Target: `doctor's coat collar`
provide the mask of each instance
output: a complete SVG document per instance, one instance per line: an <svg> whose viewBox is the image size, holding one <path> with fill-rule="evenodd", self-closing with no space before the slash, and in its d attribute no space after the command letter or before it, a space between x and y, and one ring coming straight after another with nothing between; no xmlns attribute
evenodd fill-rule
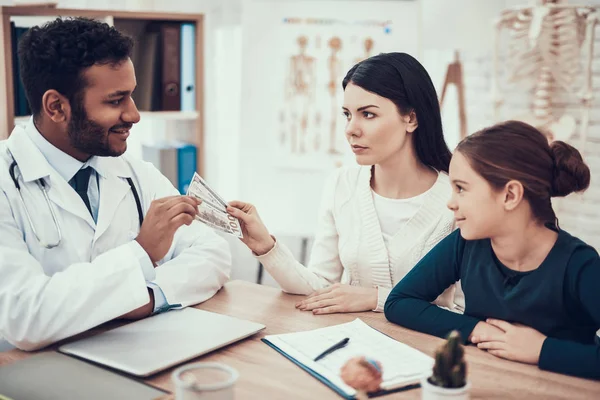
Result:
<svg viewBox="0 0 600 400"><path fill-rule="evenodd" d="M18 165L19 170L25 183L48 177L53 172L57 174L38 148L31 140L24 129L36 129L33 123L33 118L31 117L26 126L16 125L7 141L8 147ZM94 156L86 163L97 171L99 175L105 178L109 178L113 176L128 178L132 176L131 171L127 163L122 156L118 157L100 157Z"/></svg>

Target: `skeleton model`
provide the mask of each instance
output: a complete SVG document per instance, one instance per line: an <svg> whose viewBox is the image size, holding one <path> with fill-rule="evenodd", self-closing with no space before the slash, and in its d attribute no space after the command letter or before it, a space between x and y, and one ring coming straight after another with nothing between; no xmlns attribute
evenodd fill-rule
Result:
<svg viewBox="0 0 600 400"><path fill-rule="evenodd" d="M315 113L314 120L314 129L315 131L314 140L313 147L314 145L314 150L317 151L320 149L321 141L321 119L322 119L321 115L318 111Z"/></svg>
<svg viewBox="0 0 600 400"><path fill-rule="evenodd" d="M306 54L306 50L308 39L304 36L297 37L297 42L300 49L299 54L292 56L290 62L290 66L285 91L285 95L287 107L291 112L291 119L289 124L290 144L292 153L304 153L306 150L306 141L309 119L309 113L311 105L314 101L316 81L315 70L315 58ZM285 130L283 130L281 140L283 144L285 141ZM285 116L280 115L280 123L284 123Z"/></svg>
<svg viewBox="0 0 600 400"><path fill-rule="evenodd" d="M355 59L355 63L357 63L371 57L371 53L374 45L374 41L371 37L367 37L364 41L363 43L364 47L364 55L361 56Z"/></svg>
<svg viewBox="0 0 600 400"><path fill-rule="evenodd" d="M581 102L580 139L581 145L585 143L589 121L590 105L593 97L591 64L593 56L594 29L598 16L594 8L586 6L567 5L564 0L538 0L537 6L521 7L504 11L495 23L496 27L492 90L492 97L494 104L494 118L498 120L499 109L503 102L499 89L499 60L500 34L503 29L508 30L508 51L506 64L509 82L516 83L527 90L531 88L522 84L533 83L533 98L531 104L531 113L516 118L535 126L546 134L549 140L567 140L575 133L576 125L575 118L567 113L557 118L552 113L552 97L555 90L561 87L569 92L577 94Z"/></svg>

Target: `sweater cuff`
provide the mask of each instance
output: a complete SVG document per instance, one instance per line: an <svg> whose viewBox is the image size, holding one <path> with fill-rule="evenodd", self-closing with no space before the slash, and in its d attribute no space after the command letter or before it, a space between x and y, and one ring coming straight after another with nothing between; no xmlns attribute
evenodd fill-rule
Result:
<svg viewBox="0 0 600 400"><path fill-rule="evenodd" d="M378 312L382 312L384 311L384 307L388 297L392 289L380 286L377 286L378 295L377 306L373 311Z"/></svg>
<svg viewBox="0 0 600 400"><path fill-rule="evenodd" d="M267 255L271 252L272 252L276 245L277 245L277 241L275 237L272 235L269 236L274 240L274 244L273 248L266 253L262 255L259 256L258 254L253 251L252 250L252 255L256 258L262 257Z"/></svg>
<svg viewBox="0 0 600 400"><path fill-rule="evenodd" d="M540 353L538 363L538 367L543 370L553 371L556 369L556 365L560 365L563 361L561 355L560 346L560 342L558 339L547 337L544 341Z"/></svg>
<svg viewBox="0 0 600 400"><path fill-rule="evenodd" d="M253 253L254 257L266 268L273 266L283 265L289 262L290 256L293 258L293 256L285 246L279 244L279 242L273 237L275 244L273 248L268 252L264 254L259 256Z"/></svg>

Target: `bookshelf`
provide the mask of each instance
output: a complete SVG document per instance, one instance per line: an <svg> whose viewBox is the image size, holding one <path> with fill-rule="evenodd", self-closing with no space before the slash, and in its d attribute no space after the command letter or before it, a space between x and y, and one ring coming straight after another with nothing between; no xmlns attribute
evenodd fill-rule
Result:
<svg viewBox="0 0 600 400"><path fill-rule="evenodd" d="M41 5L43 6L1 6L0 30L3 38L0 42L0 58L2 56L0 72L0 98L5 99L4 106L0 106L0 139L7 138L16 123L24 121L29 117L15 117L14 93L15 89L13 82L13 53L11 35L11 19L25 17L42 17L46 18L61 17L84 17L104 20L119 29L121 24L136 22L166 22L191 23L195 25L195 110L187 111L140 111L142 119L154 119L190 121L194 121L193 143L197 148L197 170L202 176L204 172L203 158L204 152L204 95L204 53L203 49L204 35L204 15L200 14L123 11L76 9L64 9Z"/></svg>

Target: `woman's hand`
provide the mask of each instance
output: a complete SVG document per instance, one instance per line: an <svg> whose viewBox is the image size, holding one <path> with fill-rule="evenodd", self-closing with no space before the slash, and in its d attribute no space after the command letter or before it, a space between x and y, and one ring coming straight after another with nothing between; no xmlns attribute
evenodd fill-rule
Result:
<svg viewBox="0 0 600 400"><path fill-rule="evenodd" d="M502 334L504 331L484 321L479 321L469 337L468 341L472 343L477 344L474 340L478 338L485 337L489 337L498 334Z"/></svg>
<svg viewBox="0 0 600 400"><path fill-rule="evenodd" d="M260 218L256 209L253 205L239 201L232 201L227 208L227 212L231 215L239 219L243 235L244 236L241 240L247 247L257 255L263 255L270 251L276 243L269 233L268 230Z"/></svg>
<svg viewBox="0 0 600 400"><path fill-rule="evenodd" d="M526 326L516 325L500 320L488 319L486 323L497 328L500 332L472 335L471 341L476 344L480 349L484 349L493 355L510 360L537 365L543 344L547 336L534 329Z"/></svg>
<svg viewBox="0 0 600 400"><path fill-rule="evenodd" d="M315 314L325 314L351 312L369 311L377 308L378 292L378 288L367 288L337 283L324 289L317 290L308 296L302 301L296 304L296 308L305 311L311 311Z"/></svg>

